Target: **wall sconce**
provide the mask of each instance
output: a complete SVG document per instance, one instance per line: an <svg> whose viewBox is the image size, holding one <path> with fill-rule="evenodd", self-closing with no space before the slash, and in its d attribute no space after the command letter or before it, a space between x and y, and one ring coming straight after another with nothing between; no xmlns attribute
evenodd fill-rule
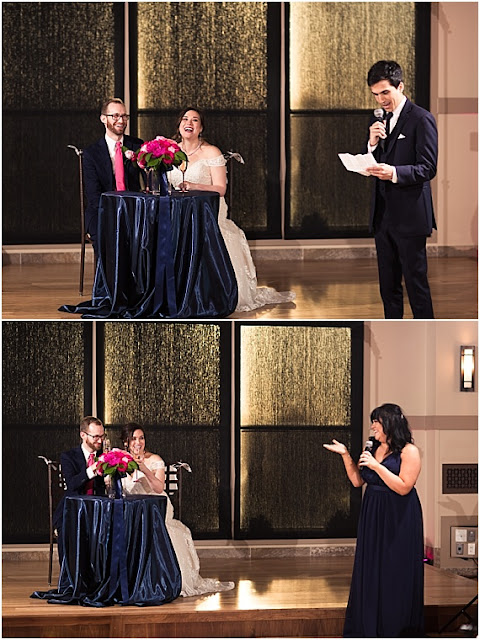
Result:
<svg viewBox="0 0 480 640"><path fill-rule="evenodd" d="M475 391L475 346L460 346L460 391Z"/></svg>

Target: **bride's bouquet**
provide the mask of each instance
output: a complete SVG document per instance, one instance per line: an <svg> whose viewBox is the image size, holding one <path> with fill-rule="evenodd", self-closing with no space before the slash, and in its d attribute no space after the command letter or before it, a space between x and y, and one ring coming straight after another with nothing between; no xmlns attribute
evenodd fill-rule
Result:
<svg viewBox="0 0 480 640"><path fill-rule="evenodd" d="M97 463L97 470L99 475L108 475L112 476L116 473L122 474L131 473L138 469L138 464L133 458L130 453L114 447L111 451L106 452L99 456Z"/></svg>
<svg viewBox="0 0 480 640"><path fill-rule="evenodd" d="M180 167L183 163L187 163L188 159L186 155L180 148L176 141L158 135L154 140L144 142L140 148L136 153L131 150L125 150L125 156L134 163L141 169L153 169L163 171L171 170L173 166Z"/></svg>

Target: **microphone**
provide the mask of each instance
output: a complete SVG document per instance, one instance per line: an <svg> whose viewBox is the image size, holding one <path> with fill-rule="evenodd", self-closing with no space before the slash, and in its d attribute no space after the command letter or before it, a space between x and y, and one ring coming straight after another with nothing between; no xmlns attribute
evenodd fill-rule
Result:
<svg viewBox="0 0 480 640"><path fill-rule="evenodd" d="M376 121L379 121L385 124L384 111L380 108L375 108L373 112L374 117ZM380 138L379 143L382 151L384 150L385 144L385 140L382 138Z"/></svg>
<svg viewBox="0 0 480 640"><path fill-rule="evenodd" d="M365 443L364 450L365 451L371 452L373 448L374 440L373 438L369 438Z"/></svg>

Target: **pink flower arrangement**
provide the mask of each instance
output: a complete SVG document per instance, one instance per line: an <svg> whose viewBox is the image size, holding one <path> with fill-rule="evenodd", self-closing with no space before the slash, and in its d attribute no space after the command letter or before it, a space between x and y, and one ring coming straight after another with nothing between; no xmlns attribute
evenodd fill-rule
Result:
<svg viewBox="0 0 480 640"><path fill-rule="evenodd" d="M153 140L147 141L142 145L137 153L125 149L125 155L128 159L137 164L138 168L145 169L149 168L158 169L169 170L174 166L179 166L184 162L188 161L186 154L181 150L179 146L174 140L166 138L162 136L158 136Z"/></svg>
<svg viewBox="0 0 480 640"><path fill-rule="evenodd" d="M112 475L116 472L125 473L131 473L136 469L138 469L138 464L134 460L130 453L114 447L111 451L102 454L98 459L97 464L97 468L99 475Z"/></svg>

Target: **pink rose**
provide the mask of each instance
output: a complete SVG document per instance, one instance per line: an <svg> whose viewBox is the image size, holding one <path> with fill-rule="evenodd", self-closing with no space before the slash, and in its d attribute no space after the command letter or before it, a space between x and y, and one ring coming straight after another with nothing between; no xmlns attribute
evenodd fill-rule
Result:
<svg viewBox="0 0 480 640"><path fill-rule="evenodd" d="M134 151L132 150L127 150L125 153L126 158L131 161L135 161L136 159L136 155Z"/></svg>

